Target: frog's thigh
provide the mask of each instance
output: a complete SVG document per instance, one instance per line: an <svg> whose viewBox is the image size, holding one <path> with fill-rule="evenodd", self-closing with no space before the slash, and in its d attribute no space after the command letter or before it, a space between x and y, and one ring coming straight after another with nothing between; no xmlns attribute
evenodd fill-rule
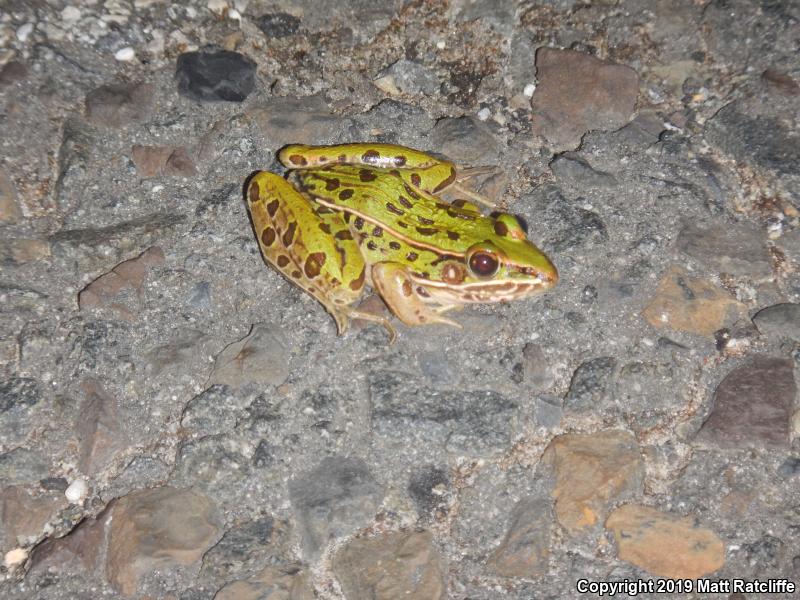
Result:
<svg viewBox="0 0 800 600"><path fill-rule="evenodd" d="M341 335L347 328L350 305L361 296L365 282L366 268L363 258L339 212L317 214L316 207L283 178L272 173L260 172L252 179L248 191L248 202L257 238L264 258L289 280L318 300L335 319Z"/></svg>
<svg viewBox="0 0 800 600"><path fill-rule="evenodd" d="M402 264L387 262L381 262L373 265L371 273L373 285L390 309L403 323L413 326L439 323L461 327L457 323L440 315L440 311L431 307L422 301L415 290L413 281L409 277L407 269Z"/></svg>

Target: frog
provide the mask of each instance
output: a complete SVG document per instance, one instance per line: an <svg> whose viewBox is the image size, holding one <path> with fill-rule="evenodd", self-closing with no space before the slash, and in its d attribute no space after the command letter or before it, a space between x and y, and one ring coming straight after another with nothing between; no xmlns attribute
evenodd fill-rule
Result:
<svg viewBox="0 0 800 600"><path fill-rule="evenodd" d="M553 263L529 238L521 220L509 213L483 214L475 202L460 198L448 203L440 195L451 190L465 191L454 162L412 148L387 143L351 143L322 146L290 144L278 151L277 159L287 170L284 176L268 171L255 171L246 184L246 198L253 227L264 260L321 304L334 319L339 335L344 335L352 318L379 323L387 330L391 344L397 333L389 318L356 307L368 287L379 295L393 315L407 326L445 325L461 327L446 314L470 304L507 302L535 295L556 286L559 274ZM473 192L464 194L475 200L482 197Z"/></svg>

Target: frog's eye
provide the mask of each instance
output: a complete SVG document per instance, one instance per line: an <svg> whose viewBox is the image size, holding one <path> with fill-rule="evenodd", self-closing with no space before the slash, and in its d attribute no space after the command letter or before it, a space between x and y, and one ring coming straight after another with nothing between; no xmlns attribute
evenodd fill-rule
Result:
<svg viewBox="0 0 800 600"><path fill-rule="evenodd" d="M468 258L468 263L470 271L476 276L480 278L490 278L496 274L500 266L500 262L496 253L491 250L484 247L479 247L470 252Z"/></svg>

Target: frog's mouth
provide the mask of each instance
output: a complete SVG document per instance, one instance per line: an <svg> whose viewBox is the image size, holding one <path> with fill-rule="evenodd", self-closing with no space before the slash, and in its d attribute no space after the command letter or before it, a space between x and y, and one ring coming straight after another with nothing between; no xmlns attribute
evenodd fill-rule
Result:
<svg viewBox="0 0 800 600"><path fill-rule="evenodd" d="M553 287L558 279L556 275L541 273L535 276L528 275L523 279L508 279L501 281L481 281L457 284L433 281L413 275L410 276L418 296L426 303L443 304L488 303L505 302L537 294Z"/></svg>

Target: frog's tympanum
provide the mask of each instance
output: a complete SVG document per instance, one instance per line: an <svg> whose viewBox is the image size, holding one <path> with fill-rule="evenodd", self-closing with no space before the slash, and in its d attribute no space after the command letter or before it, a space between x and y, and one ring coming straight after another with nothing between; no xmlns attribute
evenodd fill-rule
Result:
<svg viewBox="0 0 800 600"><path fill-rule="evenodd" d="M457 182L454 164L412 149L390 144L345 144L323 147L288 145L279 152L279 160L289 169L288 180L269 172L258 172L250 179L247 196L253 224L264 258L291 281L317 299L335 319L340 335L346 331L350 317L380 322L394 340L394 329L386 318L353 308L367 284L372 287L405 325L458 324L443 315L468 303L493 303L526 297L555 286L559 275L550 260L529 240L519 221L511 215L484 216L474 204L459 199L449 204L437 195Z"/></svg>

